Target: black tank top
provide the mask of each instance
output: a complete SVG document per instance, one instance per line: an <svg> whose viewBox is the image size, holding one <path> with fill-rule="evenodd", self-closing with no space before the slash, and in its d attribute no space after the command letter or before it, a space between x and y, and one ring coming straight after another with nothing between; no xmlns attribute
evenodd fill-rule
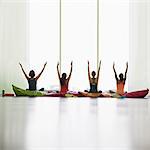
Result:
<svg viewBox="0 0 150 150"><path fill-rule="evenodd" d="M94 84L90 83L90 92L92 93L96 93L97 91L97 84Z"/></svg>
<svg viewBox="0 0 150 150"><path fill-rule="evenodd" d="M29 90L37 90L36 86L37 84L37 80L34 78L30 78L28 81L29 86Z"/></svg>
<svg viewBox="0 0 150 150"><path fill-rule="evenodd" d="M92 93L96 93L97 91L97 79L95 78L91 78L90 89L91 94Z"/></svg>

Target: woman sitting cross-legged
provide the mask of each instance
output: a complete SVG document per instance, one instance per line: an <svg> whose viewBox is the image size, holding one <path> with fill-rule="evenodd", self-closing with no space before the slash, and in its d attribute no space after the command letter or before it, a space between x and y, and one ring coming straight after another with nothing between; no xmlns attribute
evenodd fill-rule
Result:
<svg viewBox="0 0 150 150"><path fill-rule="evenodd" d="M60 92L62 93L66 93L70 90L68 88L70 79L71 77L73 65L73 62L71 62L71 67L69 77L68 75L68 78L66 73L62 73L62 76L60 76L59 67L59 62L57 65L57 71L60 83Z"/></svg>
<svg viewBox="0 0 150 150"><path fill-rule="evenodd" d="M33 90L31 91L37 90L37 81L40 77L44 70L47 64L47 61L44 65L44 66L41 72L35 77L35 74L34 70L32 70L29 72L29 76L26 74L21 64L19 63L20 66L28 82L29 88L29 90Z"/></svg>
<svg viewBox="0 0 150 150"><path fill-rule="evenodd" d="M125 75L122 74L124 73L120 73L119 75L119 79L118 77L115 69L115 63L113 63L113 68L115 76L117 87L116 93L121 96L124 95L125 91L124 93L124 88L127 76L128 67L128 63L127 61L126 66Z"/></svg>
<svg viewBox="0 0 150 150"><path fill-rule="evenodd" d="M102 92L97 90L98 85L99 75L101 65L101 61L100 61L97 73L97 77L96 74L95 70L94 72L93 70L90 76L90 72L89 61L88 62L88 75L90 86L90 91L88 92L92 93L96 93L100 92L100 93ZM91 76L92 74L92 78Z"/></svg>

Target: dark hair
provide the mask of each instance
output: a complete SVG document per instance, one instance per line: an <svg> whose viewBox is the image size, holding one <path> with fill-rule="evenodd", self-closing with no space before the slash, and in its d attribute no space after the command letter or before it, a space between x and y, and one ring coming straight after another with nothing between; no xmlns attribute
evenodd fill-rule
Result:
<svg viewBox="0 0 150 150"><path fill-rule="evenodd" d="M67 75L68 74L64 73L63 72L62 77L60 80L61 85L64 85L65 83L65 82Z"/></svg>
<svg viewBox="0 0 150 150"><path fill-rule="evenodd" d="M35 74L34 70L31 70L29 73L29 75L32 79L35 75Z"/></svg>
<svg viewBox="0 0 150 150"><path fill-rule="evenodd" d="M119 76L120 80L123 81L123 73L120 73Z"/></svg>
<svg viewBox="0 0 150 150"><path fill-rule="evenodd" d="M94 78L96 74L96 72L95 71L91 71L93 72L91 73Z"/></svg>

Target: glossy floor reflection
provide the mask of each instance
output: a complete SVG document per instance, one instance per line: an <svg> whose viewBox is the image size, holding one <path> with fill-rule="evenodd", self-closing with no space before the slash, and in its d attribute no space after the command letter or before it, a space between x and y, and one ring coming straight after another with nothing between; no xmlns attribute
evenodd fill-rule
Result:
<svg viewBox="0 0 150 150"><path fill-rule="evenodd" d="M63 98L0 98L0 150L150 150L150 103L149 99L123 99L119 100L115 99L108 99L70 98L67 99Z"/></svg>

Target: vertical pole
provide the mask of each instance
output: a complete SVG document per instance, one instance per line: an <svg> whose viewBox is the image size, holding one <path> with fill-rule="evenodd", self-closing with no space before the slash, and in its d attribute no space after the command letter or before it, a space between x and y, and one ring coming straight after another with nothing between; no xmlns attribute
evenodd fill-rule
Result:
<svg viewBox="0 0 150 150"><path fill-rule="evenodd" d="M61 68L62 62L61 64L62 58L62 0L59 0L60 4L59 5L59 55L60 69L59 67L60 71L60 75L61 73Z"/></svg>
<svg viewBox="0 0 150 150"><path fill-rule="evenodd" d="M99 62L99 0L97 0L97 68L98 70Z"/></svg>

